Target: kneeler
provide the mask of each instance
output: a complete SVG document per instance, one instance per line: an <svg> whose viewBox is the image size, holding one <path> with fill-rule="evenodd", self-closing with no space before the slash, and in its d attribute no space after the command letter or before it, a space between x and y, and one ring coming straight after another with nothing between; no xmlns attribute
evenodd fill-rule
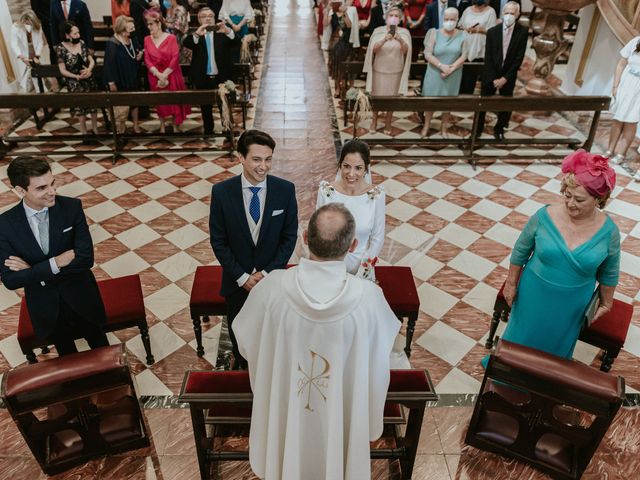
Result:
<svg viewBox="0 0 640 480"><path fill-rule="evenodd" d="M595 369L580 362L561 358L535 349L500 340L490 358L466 436L465 442L469 445L526 462L557 479L577 480L581 477L623 402L624 396L624 379Z"/></svg>

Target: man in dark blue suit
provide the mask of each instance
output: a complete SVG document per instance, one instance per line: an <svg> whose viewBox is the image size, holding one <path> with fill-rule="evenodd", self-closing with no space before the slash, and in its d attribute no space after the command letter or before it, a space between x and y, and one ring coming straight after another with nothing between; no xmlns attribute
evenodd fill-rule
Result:
<svg viewBox="0 0 640 480"><path fill-rule="evenodd" d="M56 347L59 355L76 352L75 338L84 337L92 348L109 345L102 328L105 323L105 311L95 278L90 269L94 264L93 244L80 200L56 195L53 176L49 165L45 160L32 157L18 157L9 164L7 172L11 184L23 200L15 206L0 216L0 279L6 287L12 290L24 288L26 302L35 334L41 338L49 338Z"/></svg>
<svg viewBox="0 0 640 480"><path fill-rule="evenodd" d="M441 21L444 16L444 9L451 7L457 8L456 0L437 0L428 5L427 8L424 24L424 29L426 33L433 28L438 29L442 26Z"/></svg>
<svg viewBox="0 0 640 480"><path fill-rule="evenodd" d="M93 50L94 35L90 13L86 4L81 0L52 0L50 6L50 34L52 43L56 45L64 39L63 29L65 22L70 21L74 23L78 26L81 37L89 50Z"/></svg>
<svg viewBox="0 0 640 480"><path fill-rule="evenodd" d="M225 297L227 305L227 321L235 359L234 368L246 368L246 361L241 356L231 327L233 320L242 307L252 288L272 270L285 268L296 244L298 224L295 188L291 182L269 175L275 143L272 137L258 130L248 130L239 137L237 149L243 169L242 174L214 185L212 189L210 216L210 240L215 256L224 269L220 294Z"/></svg>

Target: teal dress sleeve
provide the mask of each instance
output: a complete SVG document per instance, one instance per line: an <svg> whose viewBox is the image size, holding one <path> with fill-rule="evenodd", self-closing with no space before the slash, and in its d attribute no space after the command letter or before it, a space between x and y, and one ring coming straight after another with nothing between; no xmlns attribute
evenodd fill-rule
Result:
<svg viewBox="0 0 640 480"><path fill-rule="evenodd" d="M539 210L530 218L520 235L515 244L513 250L510 260L510 263L515 265L522 266L528 261L535 247L535 236L539 222Z"/></svg>
<svg viewBox="0 0 640 480"><path fill-rule="evenodd" d="M596 276L598 283L599 283L605 286L614 286L618 285L620 261L620 233L618 227L614 226L611 236L608 248L608 255L598 268Z"/></svg>

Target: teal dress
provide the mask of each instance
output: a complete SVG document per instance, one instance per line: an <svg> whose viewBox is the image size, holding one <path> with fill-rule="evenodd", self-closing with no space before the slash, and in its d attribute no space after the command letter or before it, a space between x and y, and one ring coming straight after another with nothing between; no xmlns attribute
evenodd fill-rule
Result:
<svg viewBox="0 0 640 480"><path fill-rule="evenodd" d="M435 44L432 49L432 55L436 57L442 64L450 65L459 59L461 55L466 54L465 40L466 36L464 32L458 30L453 37L448 37L440 30L430 30L425 39L425 45L426 51L430 50L430 44L433 40L429 35L435 35ZM421 92L421 96L458 96L462 77L462 68L458 69L444 80L440 77L441 72L436 66L429 64L425 73Z"/></svg>
<svg viewBox="0 0 640 480"><path fill-rule="evenodd" d="M597 282L605 286L615 286L618 282L620 257L620 233L614 222L607 216L604 224L592 238L572 250L568 248L560 232L553 222L545 205L532 216L515 244L510 263L525 267L521 275L507 327L502 338L568 359L572 358L584 319L584 313L594 291ZM482 362L486 368L488 356Z"/></svg>

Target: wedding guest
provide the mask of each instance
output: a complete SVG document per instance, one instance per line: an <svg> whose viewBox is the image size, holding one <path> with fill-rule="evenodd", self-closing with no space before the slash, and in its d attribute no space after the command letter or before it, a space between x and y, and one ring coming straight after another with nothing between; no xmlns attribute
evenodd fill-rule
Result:
<svg viewBox="0 0 640 480"><path fill-rule="evenodd" d="M489 0L489 4L494 10L496 14L497 18L502 20L504 15L504 7L510 0ZM518 4L519 12L521 9L521 0L512 0L510 1L514 1Z"/></svg>
<svg viewBox="0 0 640 480"><path fill-rule="evenodd" d="M51 0L30 0L30 5L32 10L39 20L42 30L47 42L50 56L50 62L55 63L55 47L51 37L50 22Z"/></svg>
<svg viewBox="0 0 640 480"><path fill-rule="evenodd" d="M438 29L441 28L444 20L444 12L449 7L456 7L456 0L437 0L427 5L424 27L424 33L428 32L432 28Z"/></svg>
<svg viewBox="0 0 640 480"><path fill-rule="evenodd" d="M149 33L144 16L145 11L152 9L156 9L161 10L158 0L130 0L130 16L134 19L135 29L134 35L136 36L140 45L144 45L144 38L149 35Z"/></svg>
<svg viewBox="0 0 640 480"><path fill-rule="evenodd" d="M90 13L88 8L84 1L80 0L53 0L50 5L50 19L51 39L54 45L56 45L64 40L66 34L65 29L66 22L73 22L79 30L80 36L91 54L93 54L93 48L94 36L92 23Z"/></svg>
<svg viewBox="0 0 640 480"><path fill-rule="evenodd" d="M31 65L40 65L45 37L39 20L33 11L29 10L20 16L19 20L12 24L11 37L11 46L12 54L19 60L16 73L21 90L25 92L34 90L38 91L37 80L31 76Z"/></svg>
<svg viewBox="0 0 640 480"><path fill-rule="evenodd" d="M150 34L144 41L144 59L148 74L148 79L152 91L163 90L173 91L186 89L179 62L179 47L175 36L165 32L165 26L163 17L157 9L150 9L144 14ZM156 110L160 120L160 133L165 133L165 123L169 118L176 130L191 112L190 105L158 105Z"/></svg>
<svg viewBox="0 0 640 480"><path fill-rule="evenodd" d="M328 10L326 20L331 28L332 34L332 38L337 40L330 49L329 58L329 73L336 80L335 85L335 95L338 99L342 94L342 88L345 87L337 77L339 71L342 63L353 60L356 54L355 48L359 48L359 28L357 18L357 12L349 0L345 3L340 0L331 2L331 9Z"/></svg>
<svg viewBox="0 0 640 480"><path fill-rule="evenodd" d="M494 9L490 7L487 0L473 0L473 5L465 9L458 25L468 33L468 48L467 61L472 62L482 62L484 57L487 30L496 24L496 14ZM478 78L476 74L471 70L466 71L468 72L463 72L459 94L473 94Z"/></svg>
<svg viewBox="0 0 640 480"><path fill-rule="evenodd" d="M424 22L426 15L427 6L431 3L431 0L405 0L404 5L404 25L410 32L412 37L423 37L425 33L424 26Z"/></svg>
<svg viewBox="0 0 640 480"><path fill-rule="evenodd" d="M228 24L239 38L241 38L248 34L248 24L254 20L254 14L253 9L249 0L223 0L219 14L219 18Z"/></svg>
<svg viewBox="0 0 640 480"><path fill-rule="evenodd" d="M364 0L364 4L361 0L353 0L352 5L356 8L359 24L359 29L364 30L368 29L371 21L372 11L376 5L376 0Z"/></svg>
<svg viewBox="0 0 640 480"><path fill-rule="evenodd" d="M130 0L111 0L112 23L114 26L118 17L123 16L130 16Z"/></svg>
<svg viewBox="0 0 640 480"><path fill-rule="evenodd" d="M188 64L191 60L191 51L183 45L185 36L186 36L189 29L189 15L186 8L177 0L164 0L164 5L166 8L165 23L167 32L174 35L180 47L180 64Z"/></svg>

